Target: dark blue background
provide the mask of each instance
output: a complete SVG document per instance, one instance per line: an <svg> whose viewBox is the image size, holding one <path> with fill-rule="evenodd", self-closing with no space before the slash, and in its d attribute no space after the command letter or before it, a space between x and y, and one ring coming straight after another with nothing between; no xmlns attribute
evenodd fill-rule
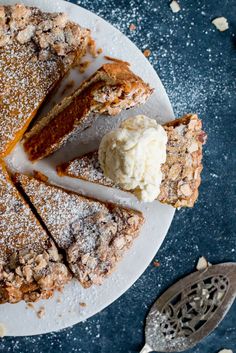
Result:
<svg viewBox="0 0 236 353"><path fill-rule="evenodd" d="M160 262L160 267L156 268L152 263L138 281L118 300L105 310L83 323L57 333L40 336L21 338L5 338L0 341L0 352L58 353L63 352L102 353L134 353L140 350L144 342L144 319L152 303L163 291L180 277L194 270L198 257L204 255L212 264L227 261L236 261L235 213L236 209L235 141L236 81L236 39L234 35L236 22L236 1L206 0L179 0L182 10L175 15L169 10L168 0L140 0L136 1L114 0L98 0L94 1L80 0L79 4L103 17L131 38L141 50L148 48L152 53L149 59L157 71L166 89L177 117L187 112L197 112L203 121L204 127L208 134L208 140L204 155L204 167L199 200L194 209L185 209L177 212L165 241L156 257ZM216 353L223 348L230 348L236 352L236 302L224 320L214 332L188 353ZM224 15L229 21L230 29L223 33L217 31L211 23L212 18ZM132 32L128 29L131 23L137 24L137 30Z"/></svg>

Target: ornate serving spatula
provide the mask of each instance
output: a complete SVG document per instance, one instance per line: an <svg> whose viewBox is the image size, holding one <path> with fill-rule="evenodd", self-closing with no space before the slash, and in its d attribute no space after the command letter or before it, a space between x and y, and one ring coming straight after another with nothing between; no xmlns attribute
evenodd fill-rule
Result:
<svg viewBox="0 0 236 353"><path fill-rule="evenodd" d="M211 332L212 332L224 317L234 301L236 294L236 263L224 263L211 266L204 270L197 271L180 280L168 289L153 305L147 317L145 332L146 343L140 353L146 353L154 351L165 352L180 352L192 347Z"/></svg>

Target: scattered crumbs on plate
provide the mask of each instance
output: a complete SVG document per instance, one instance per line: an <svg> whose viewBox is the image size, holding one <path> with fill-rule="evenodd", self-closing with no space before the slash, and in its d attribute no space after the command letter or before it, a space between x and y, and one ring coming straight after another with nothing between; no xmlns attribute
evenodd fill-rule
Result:
<svg viewBox="0 0 236 353"><path fill-rule="evenodd" d="M102 52L103 54L103 49L102 48L98 48L97 50L97 54L100 55Z"/></svg>
<svg viewBox="0 0 236 353"><path fill-rule="evenodd" d="M229 25L227 19L224 17L218 17L213 20L212 19L212 24L220 31L222 32L227 30L229 27Z"/></svg>
<svg viewBox="0 0 236 353"><path fill-rule="evenodd" d="M208 262L204 256L200 257L197 263L196 268L199 272L200 271L207 269L209 267L210 263L208 263Z"/></svg>
<svg viewBox="0 0 236 353"><path fill-rule="evenodd" d="M131 23L129 27L130 31L135 31L137 27L136 26L134 23Z"/></svg>
<svg viewBox="0 0 236 353"><path fill-rule="evenodd" d="M232 353L234 352L230 349L223 349L218 352L219 353Z"/></svg>
<svg viewBox="0 0 236 353"><path fill-rule="evenodd" d="M34 305L32 303L28 303L27 302L26 309L35 309Z"/></svg>
<svg viewBox="0 0 236 353"><path fill-rule="evenodd" d="M158 260L154 260L153 263L154 267L159 267L160 266L160 262Z"/></svg>
<svg viewBox="0 0 236 353"><path fill-rule="evenodd" d="M127 62L116 58L114 58L110 56L105 55L104 58L107 60L119 63L126 63L127 65L131 65Z"/></svg>
<svg viewBox="0 0 236 353"><path fill-rule="evenodd" d="M80 73L84 73L91 63L91 61L83 61L85 62L81 62L79 65L79 71Z"/></svg>
<svg viewBox="0 0 236 353"><path fill-rule="evenodd" d="M45 307L43 306L41 306L37 312L37 316L38 318L42 318L45 314L46 310L45 312Z"/></svg>
<svg viewBox="0 0 236 353"><path fill-rule="evenodd" d="M6 334L6 328L4 324L0 323L0 337L4 337Z"/></svg>
<svg viewBox="0 0 236 353"><path fill-rule="evenodd" d="M74 80L70 80L65 86L61 93L61 97L62 96L72 89L75 85L75 81Z"/></svg>
<svg viewBox="0 0 236 353"><path fill-rule="evenodd" d="M149 49L145 49L143 53L145 57L149 57L151 55L151 51Z"/></svg>
<svg viewBox="0 0 236 353"><path fill-rule="evenodd" d="M61 303L62 301L60 296L58 299L57 297L57 303Z"/></svg>
<svg viewBox="0 0 236 353"><path fill-rule="evenodd" d="M96 58L98 56L96 47L96 43L94 39L90 38L90 40L88 44L88 51L91 55L92 57Z"/></svg>
<svg viewBox="0 0 236 353"><path fill-rule="evenodd" d="M172 2L171 0L170 7L173 13L175 13L179 12L181 8L180 7L180 6L177 1L173 0Z"/></svg>
<svg viewBox="0 0 236 353"><path fill-rule="evenodd" d="M84 302L81 302L78 304L82 307L86 307L88 305Z"/></svg>

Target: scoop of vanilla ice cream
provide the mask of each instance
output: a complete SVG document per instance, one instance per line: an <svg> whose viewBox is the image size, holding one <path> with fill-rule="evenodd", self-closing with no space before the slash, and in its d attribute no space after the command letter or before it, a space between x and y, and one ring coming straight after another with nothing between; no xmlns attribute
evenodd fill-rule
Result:
<svg viewBox="0 0 236 353"><path fill-rule="evenodd" d="M99 149L99 161L102 169L105 175L112 180L124 190L132 190L140 200L148 202L155 200L160 192L160 186L162 178L161 168L161 164L165 162L166 158L166 153L167 135L163 127L154 120L142 115L129 118L122 122L119 128L108 133L102 139Z"/></svg>

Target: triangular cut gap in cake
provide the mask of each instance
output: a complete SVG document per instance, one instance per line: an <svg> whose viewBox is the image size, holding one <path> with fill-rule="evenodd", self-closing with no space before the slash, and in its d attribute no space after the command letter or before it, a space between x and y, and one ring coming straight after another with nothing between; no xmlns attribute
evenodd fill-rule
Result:
<svg viewBox="0 0 236 353"><path fill-rule="evenodd" d="M144 222L144 218L141 212L134 210L125 208L114 204L101 202L58 187L49 183L42 179L42 174L37 174L37 178L20 174L16 174L14 181L22 188L50 233L59 248L64 250L66 253L67 262L73 274L85 288L89 287L93 284L101 284L104 278L114 271L118 262L120 261L127 249L131 247L133 241L138 235Z"/></svg>
<svg viewBox="0 0 236 353"><path fill-rule="evenodd" d="M59 103L45 116L37 122L25 137L24 148L30 160L35 161L48 156L60 148L75 132L82 131L93 124L96 118L103 114L114 116L118 114L123 110L129 109L145 102L151 94L153 90L139 77L132 72L126 62L113 63L105 64L89 78L83 82L79 88L71 95L65 98Z"/></svg>
<svg viewBox="0 0 236 353"><path fill-rule="evenodd" d="M66 266L62 263L62 259L54 243L49 237L36 218L30 208L14 185L8 173L4 162L0 160L0 303L15 303L21 300L33 302L42 299L46 299L53 295L54 290L61 290L67 282L71 279L71 275Z"/></svg>
<svg viewBox="0 0 236 353"><path fill-rule="evenodd" d="M10 153L16 144L22 137L43 102L45 98L60 81L72 66L78 62L85 53L90 39L90 31L81 27L77 24L70 21L65 14L59 13L45 13L35 7L28 7L21 4L10 6L0 6L0 85L1 89L0 130L0 156L4 157Z"/></svg>
<svg viewBox="0 0 236 353"><path fill-rule="evenodd" d="M200 176L202 169L202 147L206 140L206 134L202 129L202 125L201 121L196 114L189 114L163 125L168 137L167 148L167 156L166 161L162 166L162 180L158 200L163 203L172 205L177 208L182 207L193 207L198 195L198 190L201 180ZM57 166L57 172L59 176L67 176L85 180L91 182L100 184L105 186L118 188L118 186L114 185L113 181L105 176L100 166L98 158L98 151L94 151Z"/></svg>

